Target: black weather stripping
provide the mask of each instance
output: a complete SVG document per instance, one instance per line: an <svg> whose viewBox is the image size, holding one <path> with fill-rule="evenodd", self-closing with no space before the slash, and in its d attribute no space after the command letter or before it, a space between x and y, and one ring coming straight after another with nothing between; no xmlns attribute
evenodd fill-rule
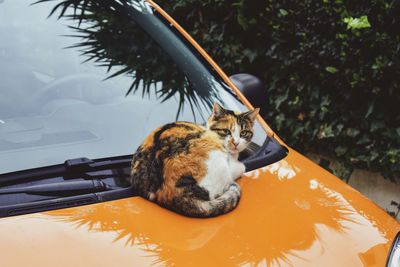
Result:
<svg viewBox="0 0 400 267"><path fill-rule="evenodd" d="M276 162L284 158L288 155L288 149L282 145L274 138L267 137L262 146L252 155L242 161L246 167L246 171L249 171L266 166Z"/></svg>

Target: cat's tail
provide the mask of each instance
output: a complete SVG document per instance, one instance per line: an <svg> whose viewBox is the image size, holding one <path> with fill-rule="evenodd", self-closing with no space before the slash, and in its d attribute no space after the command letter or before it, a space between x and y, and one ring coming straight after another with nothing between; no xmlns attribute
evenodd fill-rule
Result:
<svg viewBox="0 0 400 267"><path fill-rule="evenodd" d="M193 217L214 217L219 215L224 214L234 209L238 205L241 195L241 189L239 185L234 181L223 194L214 199L205 199L195 198L190 195L184 194L174 199L173 202L172 209L177 212L186 216Z"/></svg>

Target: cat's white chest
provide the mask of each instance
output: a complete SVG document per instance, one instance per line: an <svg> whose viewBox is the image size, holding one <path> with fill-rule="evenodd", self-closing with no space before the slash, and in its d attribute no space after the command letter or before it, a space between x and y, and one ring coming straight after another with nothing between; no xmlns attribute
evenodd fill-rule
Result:
<svg viewBox="0 0 400 267"><path fill-rule="evenodd" d="M208 190L212 199L223 192L232 182L238 178L244 173L245 169L244 165L236 159L230 155L226 153L219 150L209 152L209 157L206 163L207 167L207 173L204 178L200 181L199 185L203 187Z"/></svg>

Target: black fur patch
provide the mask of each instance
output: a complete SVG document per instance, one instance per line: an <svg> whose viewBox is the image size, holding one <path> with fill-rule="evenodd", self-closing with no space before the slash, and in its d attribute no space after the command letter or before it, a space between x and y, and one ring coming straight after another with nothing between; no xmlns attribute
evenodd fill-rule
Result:
<svg viewBox="0 0 400 267"><path fill-rule="evenodd" d="M181 187L185 188L183 194L189 197L197 198L198 199L207 201L210 200L209 193L207 190L198 185L197 181L190 175L184 175L176 182L175 186L177 187Z"/></svg>
<svg viewBox="0 0 400 267"><path fill-rule="evenodd" d="M155 158L155 155L157 151L161 149L161 141L160 137L162 134L163 133L169 129L176 127L188 129L186 130L193 130L194 128L187 125L174 123L170 123L165 125L159 130L159 131L154 134L154 150L152 158Z"/></svg>
<svg viewBox="0 0 400 267"><path fill-rule="evenodd" d="M179 188L182 187L192 186L196 184L198 182L190 175L184 175L176 182L175 186Z"/></svg>
<svg viewBox="0 0 400 267"><path fill-rule="evenodd" d="M152 158L154 147L150 147L150 148L146 150L142 150L142 147L139 147L137 151L133 156L132 165L134 165L137 160L140 164L131 178L131 183L133 186L141 196L147 198L148 192L156 192L161 186L163 182L163 178L151 175L158 172L157 168L157 164L153 164ZM147 164L149 162L152 164Z"/></svg>

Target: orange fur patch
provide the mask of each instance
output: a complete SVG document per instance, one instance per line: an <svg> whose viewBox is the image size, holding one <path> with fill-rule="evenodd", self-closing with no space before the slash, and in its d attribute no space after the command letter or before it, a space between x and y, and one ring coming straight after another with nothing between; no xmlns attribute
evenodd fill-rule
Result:
<svg viewBox="0 0 400 267"><path fill-rule="evenodd" d="M163 177L165 181L162 187L156 193L157 200L163 203L170 203L175 196L181 194L183 189L181 188L176 188L175 184L183 175L191 175L198 183L204 178L208 171L205 163L209 156L209 152L215 150L223 150L223 147L216 133L210 132L206 132L200 139L190 140L190 147L188 153L182 153L173 157L167 158L164 161Z"/></svg>
<svg viewBox="0 0 400 267"><path fill-rule="evenodd" d="M155 130L147 137L146 138L141 145L143 150L146 150L151 147L154 146L154 137L155 133L159 131L161 128L161 127Z"/></svg>

